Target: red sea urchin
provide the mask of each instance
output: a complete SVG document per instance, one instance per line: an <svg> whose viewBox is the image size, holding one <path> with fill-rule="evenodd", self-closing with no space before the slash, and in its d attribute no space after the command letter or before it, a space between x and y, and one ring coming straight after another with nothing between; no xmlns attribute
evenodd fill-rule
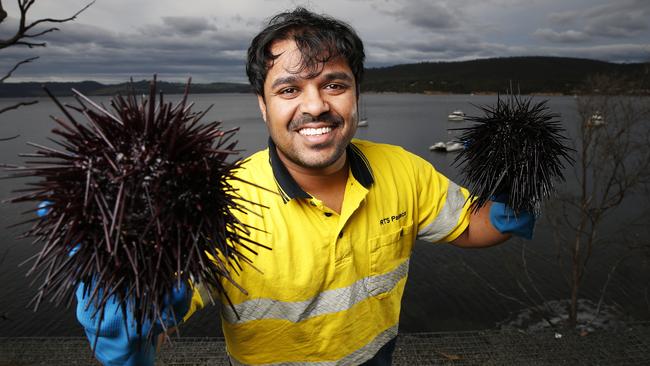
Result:
<svg viewBox="0 0 650 366"><path fill-rule="evenodd" d="M464 176L463 183L476 198L474 209L478 209L496 197L506 197L507 203L516 214L524 211L539 214L541 201L553 193L555 180L564 180L563 174L564 162L573 163L573 158L568 154L572 150L563 144L566 139L563 135L564 130L558 119L558 115L550 112L545 100L534 104L530 98L509 94L505 98L498 96L496 106L484 106L478 107L484 112L484 116L470 116L465 119L476 123L472 127L458 129L464 131L460 138L466 147L455 159L454 165L460 166Z"/></svg>
<svg viewBox="0 0 650 366"><path fill-rule="evenodd" d="M22 195L8 200L12 202L34 201L46 203L47 215L27 221L35 224L24 234L43 244L30 271L45 278L34 299L36 309L44 296L57 303L72 301L77 284L84 283L86 293L102 315L108 297L114 294L123 305L128 303L136 319L138 333L142 334L142 325L161 318L165 302L175 285L189 279L223 291L221 279L233 281L229 272L241 270L241 261L251 263L243 251L255 254L254 247L260 245L247 239L246 233L253 229L242 223L233 215L234 211L246 212L240 197L231 185L241 161L228 162L229 155L237 153L233 139L236 129L222 131L220 122L200 123L200 119L208 112L192 112L187 100L189 83L179 104L164 103L162 93L156 101L156 80L154 76L148 97L137 98L132 91L127 97L118 96L110 101L112 113L75 90L78 106L63 105L49 94L68 120L52 117L60 127L52 131L59 139L49 139L60 148L29 144L37 148L36 153L20 155L30 158L23 167L10 167L14 177L35 177L39 179L21 191ZM84 116L87 123L78 123L72 115L76 112Z"/></svg>

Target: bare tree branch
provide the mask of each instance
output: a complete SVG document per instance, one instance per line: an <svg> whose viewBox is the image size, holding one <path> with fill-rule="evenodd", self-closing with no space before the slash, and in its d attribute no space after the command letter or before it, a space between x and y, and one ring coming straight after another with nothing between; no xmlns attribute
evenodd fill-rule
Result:
<svg viewBox="0 0 650 366"><path fill-rule="evenodd" d="M11 137L5 138L0 138L0 141L8 141L19 137L21 135L16 135ZM1 265L1 261L0 263Z"/></svg>
<svg viewBox="0 0 650 366"><path fill-rule="evenodd" d="M578 226L573 226L568 219L566 228L574 232L574 241L567 243L571 249L571 296L570 323L575 324L577 320L577 304L580 289L595 249L603 244L600 231L605 218L614 213L616 208L620 206L633 190L643 188L644 176L650 168L650 161L636 157L646 157L650 149L647 144L638 144L644 135L637 129L649 116L644 110L648 104L647 99L621 94L634 89L630 82L607 76L599 76L590 80L591 86L588 90L600 90L602 94L582 96L578 101L578 111L583 121L580 132L581 146L577 167L577 175L580 192L575 201L565 200L562 205L567 208L572 208L571 213L578 221ZM596 126L588 122L596 112L605 116L605 125ZM603 290L607 288L608 280Z"/></svg>
<svg viewBox="0 0 650 366"><path fill-rule="evenodd" d="M606 280L601 291L597 305L596 312L591 320L588 321L588 324L592 324L595 319L597 319L600 314L601 309L605 296L608 287L618 266L625 260L638 254L638 250L637 252L632 252L618 259L611 267Z"/></svg>
<svg viewBox="0 0 650 366"><path fill-rule="evenodd" d="M66 18L59 19L53 18L44 18L38 19L28 24L27 21L27 13L34 4L36 0L17 0L18 8L19 9L18 26L14 34L4 39L0 39L0 50L12 46L42 47L46 46L46 42L35 42L30 40L52 32L60 30L54 26L43 30L38 30L34 29L35 33L28 32L40 24L64 23L75 20L77 16L94 4L95 0L92 1L71 16ZM0 78L0 84L9 78L22 65L36 60L39 57L30 57L15 64L5 75ZM30 101L28 102L20 102L0 109L0 114L12 110L37 103L37 101ZM7 19L8 13L3 9L2 0L0 0L0 23Z"/></svg>
<svg viewBox="0 0 650 366"><path fill-rule="evenodd" d="M33 38L38 37L51 32L55 31L59 31L60 29L56 27L52 27L54 28L47 29L34 34L26 34L25 33L24 38Z"/></svg>
<svg viewBox="0 0 650 366"><path fill-rule="evenodd" d="M7 12L3 9L1 1L0 2L0 24L7 16Z"/></svg>
<svg viewBox="0 0 650 366"><path fill-rule="evenodd" d="M13 66L13 67L10 71L6 73L6 75L1 78L0 79L0 83L4 82L6 79L10 77L15 70L23 64L28 63L39 58L40 57L36 56L34 57L28 58L19 62Z"/></svg>
<svg viewBox="0 0 650 366"><path fill-rule="evenodd" d="M0 114L4 113L10 110L13 110L23 106L33 105L39 102L35 100L34 101L24 102L20 102L10 106L0 109Z"/></svg>
<svg viewBox="0 0 650 366"><path fill-rule="evenodd" d="M0 39L0 49L16 45L23 45L31 48L34 47L43 47L47 44L44 42L37 43L24 41L23 38L34 38L50 32L58 30L58 28L54 27L48 29L31 35L26 33L39 24L52 23L63 23L75 20L78 15L94 4L95 0L92 1L70 17L61 19L51 18L45 18L39 19L28 24L26 24L27 13L36 0L17 0L20 13L19 24L18 28L13 35L5 39ZM2 6L1 0L0 1L0 22L5 19L7 15Z"/></svg>
<svg viewBox="0 0 650 366"><path fill-rule="evenodd" d="M62 19L46 18L35 21L26 27L26 30L29 30L35 26L42 23L63 23L71 21L76 19L77 16L94 4L95 0L93 0L88 4L74 14L70 17ZM33 2L35 0L32 0L32 4Z"/></svg>

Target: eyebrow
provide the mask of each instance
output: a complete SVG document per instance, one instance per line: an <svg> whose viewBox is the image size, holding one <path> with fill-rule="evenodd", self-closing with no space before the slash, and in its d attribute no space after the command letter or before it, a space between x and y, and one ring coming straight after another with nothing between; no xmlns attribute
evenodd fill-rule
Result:
<svg viewBox="0 0 650 366"><path fill-rule="evenodd" d="M323 75L326 81L339 80L350 81L350 83L353 79L348 73L342 72L331 72ZM272 84L270 89L274 89L279 86L285 84L292 84L297 83L300 78L291 74L290 76L281 77L275 80Z"/></svg>
<svg viewBox="0 0 650 366"><path fill-rule="evenodd" d="M277 79L272 83L271 88L272 89L274 89L279 86L285 84L293 84L297 82L298 78L295 76L287 76L285 77L281 77Z"/></svg>

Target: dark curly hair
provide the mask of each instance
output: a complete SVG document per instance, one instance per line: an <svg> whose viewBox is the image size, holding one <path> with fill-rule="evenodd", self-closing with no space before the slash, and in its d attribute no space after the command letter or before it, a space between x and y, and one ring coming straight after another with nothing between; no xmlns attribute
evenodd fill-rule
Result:
<svg viewBox="0 0 650 366"><path fill-rule="evenodd" d="M253 40L249 48L246 69L249 80L256 94L264 96L264 84L268 71L279 56L272 54L270 49L274 41L290 39L294 40L302 57L301 67L296 73L308 70L308 77L316 77L322 70L325 63L336 57L343 57L347 62L353 73L357 87L357 98L363 75L365 54L362 41L350 25L330 17L313 13L300 6L292 11L280 13L271 18L267 25Z"/></svg>

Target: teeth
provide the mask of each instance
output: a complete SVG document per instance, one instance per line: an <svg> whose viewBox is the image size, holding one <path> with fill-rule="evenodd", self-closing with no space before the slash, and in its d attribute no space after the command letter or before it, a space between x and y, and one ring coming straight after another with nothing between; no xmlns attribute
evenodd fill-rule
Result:
<svg viewBox="0 0 650 366"><path fill-rule="evenodd" d="M323 127L321 128L304 128L300 130L299 131L300 134L306 136L322 135L323 134L328 133L333 129L330 127Z"/></svg>

